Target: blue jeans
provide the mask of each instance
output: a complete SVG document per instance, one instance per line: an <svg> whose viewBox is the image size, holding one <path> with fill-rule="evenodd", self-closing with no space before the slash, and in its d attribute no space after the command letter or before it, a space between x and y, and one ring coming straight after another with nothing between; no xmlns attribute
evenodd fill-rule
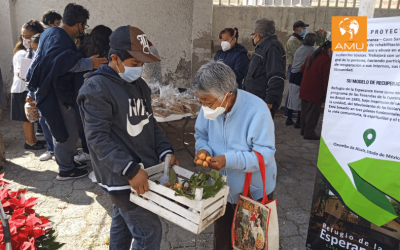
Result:
<svg viewBox="0 0 400 250"><path fill-rule="evenodd" d="M49 127L48 126L46 120L42 115L39 119L39 124L41 125L42 129L47 145L47 151L49 151L53 152L54 150L54 146L52 136L52 134Z"/></svg>
<svg viewBox="0 0 400 250"><path fill-rule="evenodd" d="M122 210L113 204L113 212L110 233L110 240L109 249L112 250L159 250L162 238L162 226L159 217L153 213L139 206L133 210L129 211ZM132 239L134 240L132 244Z"/></svg>

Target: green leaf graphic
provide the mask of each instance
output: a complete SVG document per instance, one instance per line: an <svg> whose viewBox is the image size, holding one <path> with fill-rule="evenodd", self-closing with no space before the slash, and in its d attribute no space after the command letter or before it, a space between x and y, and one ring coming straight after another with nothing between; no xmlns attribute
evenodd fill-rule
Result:
<svg viewBox="0 0 400 250"><path fill-rule="evenodd" d="M361 193L369 200L383 209L393 214L393 215L397 215L392 205L384 193L377 189L367 182L366 182L357 174L355 170L350 167L357 190Z"/></svg>
<svg viewBox="0 0 400 250"><path fill-rule="evenodd" d="M373 186L394 199L400 202L400 162L385 160L369 158L365 158L358 161L349 164L350 167L354 169L361 178Z"/></svg>
<svg viewBox="0 0 400 250"><path fill-rule="evenodd" d="M354 187L353 183L334 157L327 146L322 137L321 139L318 163L318 167L323 175L340 195L345 204L353 211L362 217L378 226L381 226L398 217L376 205L368 199Z"/></svg>

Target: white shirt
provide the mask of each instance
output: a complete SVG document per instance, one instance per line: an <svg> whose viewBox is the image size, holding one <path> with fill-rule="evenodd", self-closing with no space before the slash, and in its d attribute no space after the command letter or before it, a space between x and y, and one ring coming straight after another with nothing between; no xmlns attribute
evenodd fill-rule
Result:
<svg viewBox="0 0 400 250"><path fill-rule="evenodd" d="M26 57L27 51L23 50L19 50L13 57L13 68L14 72L13 83L11 89L11 93L21 93L25 91L29 91L28 90L25 80L24 82L18 75L20 71L21 59Z"/></svg>

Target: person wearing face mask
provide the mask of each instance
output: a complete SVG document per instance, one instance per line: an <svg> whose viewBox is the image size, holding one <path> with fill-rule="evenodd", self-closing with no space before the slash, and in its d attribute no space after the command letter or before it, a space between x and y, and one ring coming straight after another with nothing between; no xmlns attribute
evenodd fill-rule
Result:
<svg viewBox="0 0 400 250"><path fill-rule="evenodd" d="M244 82L245 86L245 90L259 97L265 101L273 118L281 104L284 87L284 81L286 76L285 69L285 52L282 44L279 42L275 33L275 21L268 19L262 18L254 21L254 31L251 35L253 45L256 46L255 51L251 58L248 71Z"/></svg>
<svg viewBox="0 0 400 250"><path fill-rule="evenodd" d="M50 129L47 124L46 121L45 117L41 116L40 117L37 124L39 128L39 124L47 145L47 149L46 152L40 155L39 158L40 161L46 161L50 159L54 156L54 146L52 136ZM34 58L34 56L37 51L39 45L40 33L36 33L31 39L31 45L32 55ZM30 103L35 101L35 94L33 91L29 91L26 101L26 102Z"/></svg>
<svg viewBox="0 0 400 250"><path fill-rule="evenodd" d="M36 93L36 98L37 106L41 114L45 118L54 138L54 153L56 161L59 167L59 172L56 178L61 181L83 177L87 175L89 171L83 169L88 164L74 160L74 156L78 139L78 125L74 105L76 101L74 98L74 77L76 72L86 71L98 68L102 64L109 61L105 58L100 58L96 55L86 58L78 51L73 38L83 33L88 26L89 12L82 6L71 3L65 7L63 15L62 23L60 27L55 26L47 29L41 34L38 49L35 57L27 73L28 89Z"/></svg>
<svg viewBox="0 0 400 250"><path fill-rule="evenodd" d="M329 80L332 52L331 45L331 41L327 41L307 58L300 70L303 74L303 77L301 82L299 98L302 99L301 106L301 134L305 140L319 140L320 136L316 134L315 129L319 120L321 109L321 105L325 100Z"/></svg>
<svg viewBox="0 0 400 250"><path fill-rule="evenodd" d="M221 42L221 48L223 49L217 51L214 57L215 62L216 61L220 60L229 66L235 73L239 89L243 89L243 80L245 76L248 69L249 64L249 60L247 56L247 49L242 45L237 42L239 37L239 33L237 27L233 28L227 28L221 31L219 35Z"/></svg>
<svg viewBox="0 0 400 250"><path fill-rule="evenodd" d="M196 154L194 162L198 161L200 153L212 157L209 167L227 176L227 184L229 188L228 202L225 214L214 223L214 249L223 250L232 249L231 228L237 201L239 196L243 191L246 172L253 172L251 187L252 197L257 200L263 197L263 186L257 157L253 150L258 152L262 155L265 162L267 180L266 181L266 190L269 199L273 199L273 193L276 183L277 170L274 155L276 150L275 146L274 123L269 109L264 101L252 94L237 88L236 76L230 67L219 61L210 61L199 69L193 81L193 87L197 97L201 100L202 107L195 124Z"/></svg>
<svg viewBox="0 0 400 250"><path fill-rule="evenodd" d="M92 164L96 179L100 186L108 193L113 205L113 211L109 247L116 250L141 249L160 249L162 234L162 227L158 216L147 210L129 201L132 186L140 195L149 190L147 172L141 169L153 166L164 160L167 154L171 154L171 160L170 165L179 165L179 161L175 157L172 143L163 135L154 117L151 106L151 91L147 84L141 77L144 63L157 62L161 60L151 53L146 35L142 30L131 26L120 26L110 36L109 64L102 66L96 71L85 74L85 82L79 92L77 101L80 108Z"/></svg>
<svg viewBox="0 0 400 250"><path fill-rule="evenodd" d="M290 79L291 71L295 53L297 49L301 47L304 41L304 37L306 33L306 29L309 25L310 24L306 24L302 21L296 21L293 25L293 33L288 40L286 44L286 61L288 78ZM284 116L287 117L288 115L288 106L287 108L288 102L289 92L288 92L285 103L285 107ZM293 122L292 124L289 125L293 125Z"/></svg>
<svg viewBox="0 0 400 250"><path fill-rule="evenodd" d="M14 76L13 83L11 89L11 120L21 121L23 125L23 129L25 137L24 149L35 150L43 149L46 142L43 140L37 140L34 131L34 124L29 122L26 116L24 107L26 98L28 93L28 89L26 85L25 79L21 79L19 75L20 71L21 59L27 57L28 51L31 47L31 43L30 40L35 34L43 32L44 28L38 20L31 20L22 26L21 33L19 40L15 46L14 51L13 62Z"/></svg>

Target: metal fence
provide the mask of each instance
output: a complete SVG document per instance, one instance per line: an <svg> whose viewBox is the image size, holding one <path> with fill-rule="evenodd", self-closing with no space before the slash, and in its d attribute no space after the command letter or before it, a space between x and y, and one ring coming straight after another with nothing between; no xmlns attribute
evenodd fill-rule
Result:
<svg viewBox="0 0 400 250"><path fill-rule="evenodd" d="M360 0L215 0L212 2L216 5L244 6L309 6L320 7L318 6L325 7L335 7L358 8ZM399 5L400 1L398 0L376 0L375 4L375 8L382 9L399 9Z"/></svg>

